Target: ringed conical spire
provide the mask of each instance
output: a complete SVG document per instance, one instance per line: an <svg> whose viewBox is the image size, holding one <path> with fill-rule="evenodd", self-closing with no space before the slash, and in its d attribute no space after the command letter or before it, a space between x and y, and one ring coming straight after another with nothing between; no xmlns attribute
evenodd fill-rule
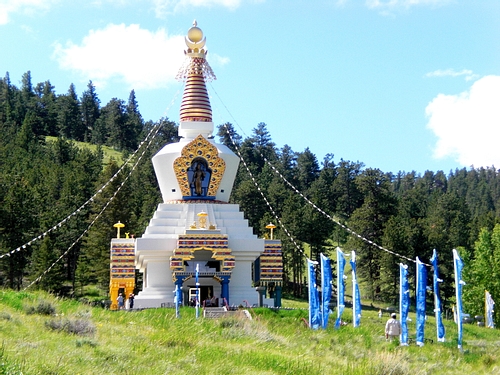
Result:
<svg viewBox="0 0 500 375"><path fill-rule="evenodd" d="M206 86L206 81L210 81L216 78L206 59L207 52L204 48L206 40L201 29L197 27L196 19L188 32L185 41L188 48L185 52L186 56L185 62L179 71L176 77L179 80L185 81L185 86L180 111L180 122L212 122L212 114L210 102Z"/></svg>

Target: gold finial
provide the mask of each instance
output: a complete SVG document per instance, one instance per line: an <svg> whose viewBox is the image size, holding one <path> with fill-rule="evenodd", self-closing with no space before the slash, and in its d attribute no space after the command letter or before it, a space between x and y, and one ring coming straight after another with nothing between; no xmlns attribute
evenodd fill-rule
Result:
<svg viewBox="0 0 500 375"><path fill-rule="evenodd" d="M274 224L270 223L267 226L266 224L266 229L270 229L270 238L272 241L273 237L273 229L277 228L276 227Z"/></svg>
<svg viewBox="0 0 500 375"><path fill-rule="evenodd" d="M125 225L119 221L117 221L119 222L113 225L116 229L117 227L117 237L119 240L120 236L120 229L124 227L125 227Z"/></svg>
<svg viewBox="0 0 500 375"><path fill-rule="evenodd" d="M203 48L206 42L206 38L204 38L203 33L201 29L197 27L197 23L195 19L192 27L188 31L186 38L185 36L185 41L188 48L187 53L197 57L204 57L206 54Z"/></svg>
<svg viewBox="0 0 500 375"><path fill-rule="evenodd" d="M196 43L200 42L203 38L203 33L201 29L197 27L197 21L195 20L193 21L193 25L188 31L188 36L187 36L191 42Z"/></svg>

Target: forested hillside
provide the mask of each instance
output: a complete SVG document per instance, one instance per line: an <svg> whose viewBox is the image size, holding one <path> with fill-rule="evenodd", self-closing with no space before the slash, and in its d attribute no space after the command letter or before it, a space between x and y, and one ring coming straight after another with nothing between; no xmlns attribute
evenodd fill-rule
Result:
<svg viewBox="0 0 500 375"><path fill-rule="evenodd" d="M259 123L248 138L241 137L230 123L218 126L219 140L241 156L245 163L240 165L231 200L239 205L257 234L264 237L269 221L279 225L274 234L283 241L285 274L285 292L299 296L304 290L304 253L316 260L320 253L332 254L338 244L344 251L357 250L359 274L363 280L366 297L395 302L398 296L399 274L398 264L410 262L381 249L346 231L334 221L342 223L360 235L395 253L413 259L418 255L423 262L428 262L433 250L438 250L443 298L450 305L454 292L451 249L458 248L467 264L468 276L474 278L475 292L464 290L470 307L479 306L479 290L488 289L494 297L499 294L500 227L494 228L500 221L500 175L494 168L460 169L453 171L427 171L422 175L412 172L390 172L364 167L363 163L334 158L334 151L319 162L312 150L294 151L288 146L276 147L265 123ZM72 84L66 94L57 94L49 81L33 85L28 71L23 77L19 88L12 84L8 74L0 82L0 271L0 285L16 289L24 288L41 275L62 255L62 260L41 278L34 287L78 294L84 285L97 284L107 290L109 279L109 241L116 232L112 225L118 221L126 224L125 231L136 236L141 235L161 198L150 159L165 144L178 141L176 123L162 118L155 122L143 122L133 90L127 102L114 98L103 107L91 81L80 97ZM120 166L115 160L103 165L103 152L100 146L94 153L87 148L78 148L73 141L82 141L119 150L126 158L134 152L149 132L157 125L162 126L148 149L144 143L145 153L137 167L131 170L142 150L115 176ZM114 176L116 177L89 204L78 209ZM321 209L323 213L305 201L301 194ZM46 142L46 136L57 136L56 142ZM481 272L485 264L490 265L490 273ZM40 238L12 253L16 249L39 236ZM63 220L59 229L52 227ZM110 201L103 214L100 210ZM118 187L119 191L110 202Z"/></svg>

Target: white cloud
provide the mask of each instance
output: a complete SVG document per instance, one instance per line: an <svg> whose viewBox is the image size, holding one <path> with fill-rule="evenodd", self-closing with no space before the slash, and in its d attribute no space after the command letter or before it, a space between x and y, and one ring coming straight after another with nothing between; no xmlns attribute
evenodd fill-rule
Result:
<svg viewBox="0 0 500 375"><path fill-rule="evenodd" d="M163 29L153 32L145 29L141 29L139 25L133 24L129 26L111 24L100 30L91 30L78 46L70 41L64 46L59 43L55 43L54 57L62 68L79 72L86 79L90 79L97 85L103 86L111 79L119 79L125 82L132 88L155 88L164 87L175 80L175 76L184 59L183 51L186 47L184 41L184 36L178 35L170 35Z"/></svg>
<svg viewBox="0 0 500 375"><path fill-rule="evenodd" d="M51 6L60 0L0 0L0 25L7 24L10 20L9 16L13 13L19 13L26 14L31 16L35 15L39 12L48 10Z"/></svg>
<svg viewBox="0 0 500 375"><path fill-rule="evenodd" d="M431 72L428 73L424 76L429 77L454 77L465 76L466 81L474 80L480 77L478 74L474 74L472 70L464 69L460 71L456 71L452 69L448 69L444 70L438 70Z"/></svg>
<svg viewBox="0 0 500 375"><path fill-rule="evenodd" d="M432 130L438 139L434 152L435 158L453 157L457 162L466 167L472 166L477 167L488 167L493 165L500 166L500 153L498 149L498 140L500 136L500 76L491 75L482 78L473 83L469 90L457 95L448 95L440 94L431 101L426 108L426 114L429 120L427 127Z"/></svg>

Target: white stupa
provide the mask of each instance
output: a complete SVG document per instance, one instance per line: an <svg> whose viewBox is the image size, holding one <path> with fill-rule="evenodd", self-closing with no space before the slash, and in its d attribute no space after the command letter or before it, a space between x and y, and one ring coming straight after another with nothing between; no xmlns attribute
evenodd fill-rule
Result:
<svg viewBox="0 0 500 375"><path fill-rule="evenodd" d="M136 268L143 273L143 289L135 298L135 307L159 307L173 304L175 296L187 305L196 287L195 276L197 268L199 277L199 300L204 301L218 299L218 304L243 305L261 302L252 279L252 264L265 250L265 241L254 235L238 205L228 203L240 159L226 146L215 142L212 135L214 130L211 108L205 81L216 78L206 60L205 39L195 20L186 37L186 62L177 76L186 82L180 112L179 136L182 137L180 142L167 145L152 158L164 203L159 205L143 236L136 239L135 256ZM265 303L272 305L273 299L266 299Z"/></svg>

